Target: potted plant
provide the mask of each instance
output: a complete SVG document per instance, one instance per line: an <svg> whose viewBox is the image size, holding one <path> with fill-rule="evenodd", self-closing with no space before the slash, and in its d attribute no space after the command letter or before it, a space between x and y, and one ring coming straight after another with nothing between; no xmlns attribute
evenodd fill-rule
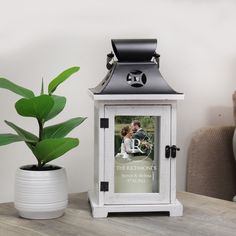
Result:
<svg viewBox="0 0 236 236"><path fill-rule="evenodd" d="M55 95L55 91L58 86L79 70L79 67L73 67L64 71L49 83L47 93L44 92L44 86L42 81L41 91L38 97L30 90L15 84L4 78L0 78L0 88L7 89L23 97L15 103L15 108L18 114L24 117L31 117L35 118L38 124L38 136L24 129L11 122L5 120L5 123L14 130L17 134L8 133L4 134L0 134L0 146L10 144L16 142L23 141L32 152L36 158L37 164L23 166L17 169L15 180L15 206L18 211L20 216L32 219L47 219L59 217L63 214L68 202L68 198L66 172L64 168L58 166L47 164L51 161L59 157L79 145L79 138L66 137L69 132L83 122L86 118L80 117L76 117L55 125L46 126L46 122L58 115L64 109L66 102L66 97Z"/></svg>

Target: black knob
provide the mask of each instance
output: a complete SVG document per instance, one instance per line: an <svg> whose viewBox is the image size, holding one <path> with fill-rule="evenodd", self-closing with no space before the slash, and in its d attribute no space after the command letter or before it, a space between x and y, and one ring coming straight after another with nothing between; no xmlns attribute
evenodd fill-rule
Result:
<svg viewBox="0 0 236 236"><path fill-rule="evenodd" d="M180 147L179 149L176 145L172 145L174 146L171 146L171 157L174 158L176 157L176 151L180 151Z"/></svg>

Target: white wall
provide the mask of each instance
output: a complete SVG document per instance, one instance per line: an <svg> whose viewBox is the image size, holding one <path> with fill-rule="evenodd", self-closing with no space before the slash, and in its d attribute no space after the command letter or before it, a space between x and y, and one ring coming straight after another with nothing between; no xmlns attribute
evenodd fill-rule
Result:
<svg viewBox="0 0 236 236"><path fill-rule="evenodd" d="M92 186L93 144L93 104L87 94L87 89L94 86L102 79L106 72L105 63L106 55L111 49L110 38L159 38L158 51L161 55L161 71L164 77L173 88L186 94L186 100L179 103L178 118L178 144L181 148L181 152L178 157L177 175L178 189L182 191L185 187L185 180L187 149L193 132L200 127L211 125L233 125L231 94L236 88L236 2L228 0L204 0L196 1L178 0L121 0L117 1L105 0L72 0L68 1L50 0L33 1L27 0L16 1L10 0L5 1L0 0L0 75L29 88L39 91L40 83L42 76L47 83L57 74L68 67L76 65L81 66L81 71L58 89L58 93L68 96L68 105L63 113L52 122L62 121L68 118L80 115L89 117L88 121L71 133L81 139L81 146L53 163L66 166L68 172L70 192L84 191ZM34 162L33 154L22 144L18 143L0 148L0 202L13 201L14 177L15 170L18 166ZM14 103L19 97L7 91L0 90L0 132L7 132L11 130L3 123L4 119L12 121L32 131L37 131L35 120L17 116L14 107Z"/></svg>

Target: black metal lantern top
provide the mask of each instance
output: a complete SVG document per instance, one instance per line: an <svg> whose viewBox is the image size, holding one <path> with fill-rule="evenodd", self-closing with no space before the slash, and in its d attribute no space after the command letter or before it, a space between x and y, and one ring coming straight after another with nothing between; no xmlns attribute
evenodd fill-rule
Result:
<svg viewBox="0 0 236 236"><path fill-rule="evenodd" d="M112 44L113 50L119 62L150 62L153 57L154 56L157 45L157 40L155 39L127 39L125 40L121 39L114 39L116 40L112 40Z"/></svg>
<svg viewBox="0 0 236 236"><path fill-rule="evenodd" d="M157 44L157 39L113 39L112 44L113 50L115 54L118 61L113 60L114 55L113 53L107 54L107 67L109 71L108 73L98 86L90 90L96 95L103 94L179 94L168 85L161 75L159 69L159 55L155 52Z"/></svg>

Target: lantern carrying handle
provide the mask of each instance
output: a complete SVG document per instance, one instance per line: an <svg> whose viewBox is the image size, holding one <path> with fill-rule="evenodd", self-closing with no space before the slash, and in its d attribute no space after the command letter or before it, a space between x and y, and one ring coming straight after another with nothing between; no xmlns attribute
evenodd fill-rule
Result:
<svg viewBox="0 0 236 236"><path fill-rule="evenodd" d="M114 55L112 51L111 53L107 54L106 68L109 70L113 67L113 61Z"/></svg>
<svg viewBox="0 0 236 236"><path fill-rule="evenodd" d="M157 45L157 39L112 39L111 41L114 54L115 54L118 61L119 62L150 62L152 59L154 57Z"/></svg>

